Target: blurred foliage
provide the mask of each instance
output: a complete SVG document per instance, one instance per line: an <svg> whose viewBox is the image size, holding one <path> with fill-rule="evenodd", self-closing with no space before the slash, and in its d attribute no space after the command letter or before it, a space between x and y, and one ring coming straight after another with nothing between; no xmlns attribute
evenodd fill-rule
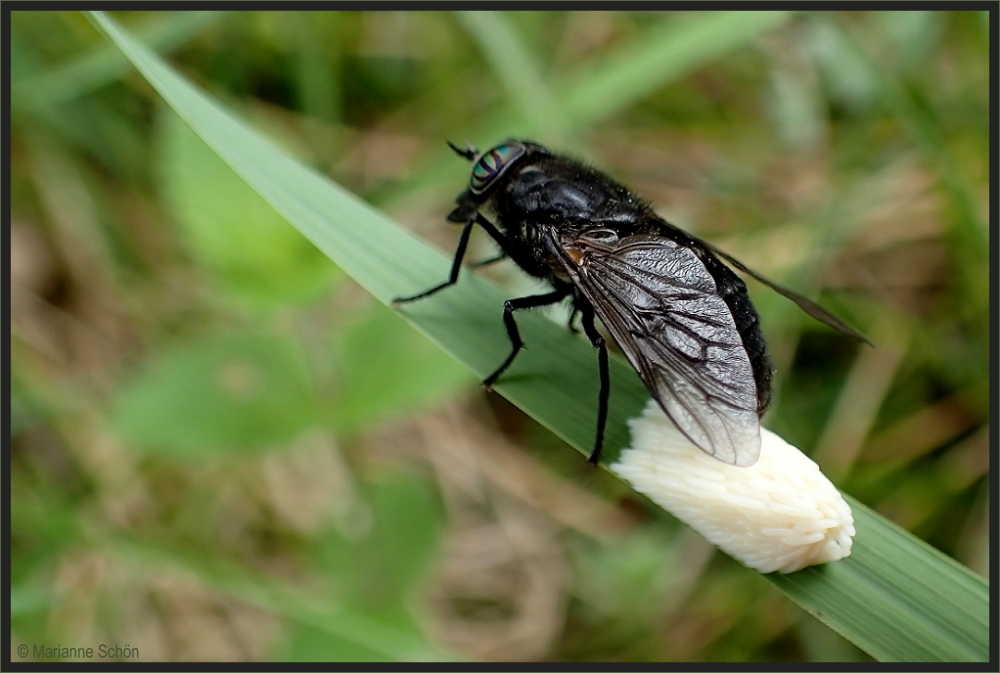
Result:
<svg viewBox="0 0 1000 673"><path fill-rule="evenodd" d="M326 290L337 269L296 230L290 227L196 135L174 113L164 112L156 124L161 154L158 164L162 173L160 180L171 219L182 229L181 234L197 264L210 269L212 277L217 279L235 295L262 306L291 304L296 300L313 298Z"/></svg>
<svg viewBox="0 0 1000 673"><path fill-rule="evenodd" d="M460 658L633 661L863 660L866 656L689 531L651 510L608 475L591 472L513 407L478 390L473 377L352 283L240 180L158 100L81 13L11 13L11 475L11 644L129 642L145 660L399 660ZM654 201L666 218L715 242L770 277L814 296L868 333L878 346L867 350L816 324L768 290L751 286L777 367L777 400L766 424L812 455L840 487L983 575L989 566L989 298L988 268L989 20L987 13L918 11L753 15L626 12L118 13L116 18L285 147L446 250L456 238L442 221L469 168L445 149L442 139L479 144L524 134L591 161ZM515 290L527 283L504 265L484 272ZM475 238L474 252L489 257L487 241Z"/></svg>

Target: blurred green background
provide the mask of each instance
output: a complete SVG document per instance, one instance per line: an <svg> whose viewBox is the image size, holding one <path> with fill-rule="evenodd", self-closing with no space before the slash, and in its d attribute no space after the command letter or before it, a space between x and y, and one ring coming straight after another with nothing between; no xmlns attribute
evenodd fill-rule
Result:
<svg viewBox="0 0 1000 673"><path fill-rule="evenodd" d="M867 656L798 608L775 589L567 448L366 294L275 213L163 104L82 13L14 12L11 16L11 417L11 643L130 644L143 660L244 660L853 661ZM458 236L443 220L468 177L468 164L449 153L443 140L487 146L509 135L526 136L587 160L650 199L668 220L716 243L765 275L816 298L867 333L878 346L870 350L818 324L766 288L749 282L775 362L777 397L765 424L811 455L838 486L982 575L988 569L989 297L988 271L989 19L985 12L876 12L777 14L554 12L124 13L114 16L196 82L293 153L450 254ZM539 287L508 264L480 271L515 294ZM492 256L489 240L476 235L472 258Z"/></svg>

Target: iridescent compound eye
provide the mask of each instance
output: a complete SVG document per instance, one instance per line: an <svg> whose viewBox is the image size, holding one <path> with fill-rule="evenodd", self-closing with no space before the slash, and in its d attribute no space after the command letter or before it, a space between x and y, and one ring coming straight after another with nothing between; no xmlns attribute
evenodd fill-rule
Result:
<svg viewBox="0 0 1000 673"><path fill-rule="evenodd" d="M489 189L498 178L526 152L526 148L519 142L508 141L493 148L483 153L473 168L470 179L470 189L473 194L480 195Z"/></svg>

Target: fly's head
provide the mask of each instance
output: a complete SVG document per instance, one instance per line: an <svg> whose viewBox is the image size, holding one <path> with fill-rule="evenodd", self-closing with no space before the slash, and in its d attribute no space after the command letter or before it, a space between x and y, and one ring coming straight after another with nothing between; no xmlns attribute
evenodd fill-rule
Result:
<svg viewBox="0 0 1000 673"><path fill-rule="evenodd" d="M523 165L533 157L551 154L546 148L533 142L508 139L482 153L471 145L462 150L448 141L449 147L459 155L473 162L468 188L455 200L459 205L447 218L452 221L465 221L482 204L489 199L496 189L511 173L514 166Z"/></svg>

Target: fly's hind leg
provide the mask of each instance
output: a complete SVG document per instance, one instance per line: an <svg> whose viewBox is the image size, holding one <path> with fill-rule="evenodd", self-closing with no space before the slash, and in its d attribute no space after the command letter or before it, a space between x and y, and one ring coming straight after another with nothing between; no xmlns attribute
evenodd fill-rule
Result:
<svg viewBox="0 0 1000 673"><path fill-rule="evenodd" d="M596 329L594 321L594 310L588 305L582 305L580 309L584 331L594 346L599 352L600 389L599 397L597 427L594 447L588 461L593 465L597 466L601 454L608 412L608 404L610 389L609 360L607 345L605 339Z"/></svg>
<svg viewBox="0 0 1000 673"><path fill-rule="evenodd" d="M512 299L505 302L503 318L506 330L511 343L512 349L505 361L490 375L482 382L488 389L512 363L519 352L525 346L520 336L513 312L517 310L544 306L556 303L569 295L569 289L563 288L549 293Z"/></svg>
<svg viewBox="0 0 1000 673"><path fill-rule="evenodd" d="M575 318L581 311L574 301L572 308L569 318L567 322L567 329L575 334L579 331L574 324Z"/></svg>

